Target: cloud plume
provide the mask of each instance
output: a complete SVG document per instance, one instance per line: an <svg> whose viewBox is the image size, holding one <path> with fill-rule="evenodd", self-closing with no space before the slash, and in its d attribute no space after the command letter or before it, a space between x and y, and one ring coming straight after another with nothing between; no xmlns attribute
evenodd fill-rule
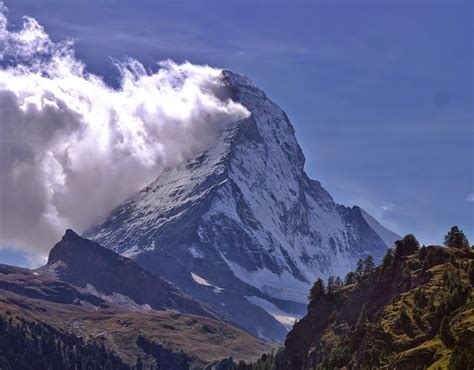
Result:
<svg viewBox="0 0 474 370"><path fill-rule="evenodd" d="M161 62L156 72L147 71L136 59L116 64L120 78L119 88L111 88L98 76L87 72L83 63L74 56L73 42L54 43L42 27L33 18L25 17L20 29L12 30L8 27L7 10L0 2L0 245L13 245L45 253L68 226L81 231L129 196L154 179L165 166L174 164L212 144L220 130L227 123L241 119L249 114L244 107L224 96L221 70L205 66L197 66L189 63L177 64L170 61Z"/></svg>

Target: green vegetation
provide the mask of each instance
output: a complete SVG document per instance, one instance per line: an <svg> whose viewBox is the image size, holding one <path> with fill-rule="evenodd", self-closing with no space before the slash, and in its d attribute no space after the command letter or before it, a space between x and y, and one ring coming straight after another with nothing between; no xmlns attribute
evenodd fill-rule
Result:
<svg viewBox="0 0 474 370"><path fill-rule="evenodd" d="M363 264L363 271L364 275L368 274L369 273L375 268L375 264L372 256L368 255L364 261Z"/></svg>
<svg viewBox="0 0 474 370"><path fill-rule="evenodd" d="M329 277L327 281L327 293L331 294L337 291L337 290L343 286L343 282L341 278L340 277L330 276Z"/></svg>
<svg viewBox="0 0 474 370"><path fill-rule="evenodd" d="M412 234L408 234L401 240L397 240L395 243L395 259L399 259L404 256L407 256L413 254L417 252L419 248L419 243L415 236Z"/></svg>
<svg viewBox="0 0 474 370"><path fill-rule="evenodd" d="M174 352L169 349L165 348L160 344L150 340L142 335L139 335L136 342L139 347L148 355L150 355L154 360L153 370L165 370L169 369L180 370L186 370L190 368L189 364L192 359L183 352ZM137 370L140 370L139 367L142 367L140 356L138 362L137 360ZM140 361L140 366L138 363Z"/></svg>
<svg viewBox="0 0 474 370"><path fill-rule="evenodd" d="M380 265L375 268L372 258L360 259L355 270L347 274L342 287L336 283L336 277L330 277L326 286L319 279L313 287L307 316L298 322L287 337L284 350L276 359L274 369L333 369L348 368L371 369L377 368L402 369L452 369L474 369L474 253L463 233L456 227L452 227L446 238L447 248L437 246L421 247L415 236L410 234L396 242L393 249L388 249Z"/></svg>
<svg viewBox="0 0 474 370"><path fill-rule="evenodd" d="M382 261L381 266L382 269L387 268L392 264L395 258L395 254L393 249L392 248L388 248L385 255L384 256Z"/></svg>
<svg viewBox="0 0 474 370"><path fill-rule="evenodd" d="M0 316L0 370L14 370L18 369L27 370L55 370L72 369L93 370L97 369L120 370L129 370L135 368L126 364L118 357L100 344L86 343L81 339L73 335L63 333L46 324L37 322L27 321L19 317L13 318L10 314L8 318Z"/></svg>
<svg viewBox="0 0 474 370"><path fill-rule="evenodd" d="M344 279L344 285L349 285L354 284L358 281L357 280L355 272L349 271L351 272L347 273Z"/></svg>
<svg viewBox="0 0 474 370"><path fill-rule="evenodd" d="M444 245L448 247L467 248L469 248L469 242L463 231L458 228L458 226L453 226L450 230L445 237L444 241Z"/></svg>
<svg viewBox="0 0 474 370"><path fill-rule="evenodd" d="M325 294L325 287L324 283L322 279L317 279L310 290L309 297L308 297L310 302L314 301L320 296Z"/></svg>
<svg viewBox="0 0 474 370"><path fill-rule="evenodd" d="M450 357L449 364L449 370L457 370L474 369L474 336L472 332L470 334L466 334L458 338L458 344L454 348Z"/></svg>

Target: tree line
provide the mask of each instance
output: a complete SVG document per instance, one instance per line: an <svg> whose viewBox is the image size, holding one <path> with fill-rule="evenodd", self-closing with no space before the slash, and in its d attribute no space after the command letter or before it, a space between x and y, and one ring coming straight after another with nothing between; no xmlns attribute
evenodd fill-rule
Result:
<svg viewBox="0 0 474 370"><path fill-rule="evenodd" d="M331 294L344 286L358 283L376 267L373 256L369 255L362 259L357 260L355 271L348 272L343 280L338 276L329 276L325 283L321 278L316 280L310 290L308 298L310 302L315 300L320 294ZM394 260L416 253L420 248L420 244L413 234L407 234L400 240L395 241L394 248L388 248L381 262L381 268L386 268L392 264ZM469 248L469 242L463 231L457 226L453 226L444 237L444 244L447 247L462 248Z"/></svg>
<svg viewBox="0 0 474 370"><path fill-rule="evenodd" d="M93 370L97 369L118 370L134 370L135 368L126 364L114 353L106 349L103 344L91 343L86 343L80 338L74 335L61 332L46 323L27 321L19 317L13 317L8 311L6 316L0 316L0 370L62 370L66 369L75 370Z"/></svg>

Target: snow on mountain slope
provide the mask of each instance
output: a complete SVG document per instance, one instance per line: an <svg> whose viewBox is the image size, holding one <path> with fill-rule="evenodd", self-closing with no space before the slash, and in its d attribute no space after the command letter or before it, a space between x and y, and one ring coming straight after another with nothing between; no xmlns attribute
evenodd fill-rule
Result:
<svg viewBox="0 0 474 370"><path fill-rule="evenodd" d="M246 297L248 301L255 305L262 307L289 330L290 330L297 321L303 317L302 315L291 315L277 307L276 305L264 299L255 296Z"/></svg>
<svg viewBox="0 0 474 370"><path fill-rule="evenodd" d="M244 297L257 297L277 306L289 315L304 313L308 289L316 278L344 274L353 267L358 258L371 254L378 260L398 236L384 228L358 207L349 208L336 204L319 182L309 179L304 170L304 156L294 134L294 130L286 114L247 78L228 71L223 71L222 77L227 87L227 96L240 103L252 114L248 117L223 128L218 141L214 146L176 167L167 169L151 184L114 210L106 220L86 231L86 236L117 252L131 257L144 266L178 285L187 292L212 305L237 324L263 337L280 340L286 331L280 323L255 300L251 302ZM197 276L223 289L219 294L196 282L193 276Z"/></svg>

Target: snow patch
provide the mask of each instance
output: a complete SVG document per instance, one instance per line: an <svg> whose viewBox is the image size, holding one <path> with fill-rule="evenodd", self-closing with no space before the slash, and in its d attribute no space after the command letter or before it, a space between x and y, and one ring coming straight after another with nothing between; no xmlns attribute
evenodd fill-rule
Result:
<svg viewBox="0 0 474 370"><path fill-rule="evenodd" d="M156 247L155 245L155 241L153 240L151 244L150 245L150 246L144 248L144 250L149 252L154 251Z"/></svg>
<svg viewBox="0 0 474 370"><path fill-rule="evenodd" d="M271 315L278 321L283 325L284 325L287 330L291 330L294 324L297 320L301 319L301 315L290 314L280 309L274 304L266 300L256 296L245 296L246 299L252 304L260 307L266 311Z"/></svg>
<svg viewBox="0 0 474 370"><path fill-rule="evenodd" d="M192 272L191 271L191 275L193 279L196 283L200 285L212 287L214 292L215 293L217 294L222 292L224 289L214 285L210 284L207 280Z"/></svg>
<svg viewBox="0 0 474 370"><path fill-rule="evenodd" d="M137 255L141 253L142 252L138 245L134 245L134 246L128 249L124 252L123 251L122 256L129 258L132 258Z"/></svg>
<svg viewBox="0 0 474 370"><path fill-rule="evenodd" d="M193 258L198 259L203 259L204 257L204 256L195 246L191 246L193 247L189 248L190 252L193 257Z"/></svg>
<svg viewBox="0 0 474 370"><path fill-rule="evenodd" d="M267 269L258 269L260 270L250 272L241 266L226 259L225 256L221 255L237 278L248 284L258 288L272 297L303 303L308 303L306 298L310 288L310 285L297 279L287 271L285 271L280 275L274 273Z"/></svg>

